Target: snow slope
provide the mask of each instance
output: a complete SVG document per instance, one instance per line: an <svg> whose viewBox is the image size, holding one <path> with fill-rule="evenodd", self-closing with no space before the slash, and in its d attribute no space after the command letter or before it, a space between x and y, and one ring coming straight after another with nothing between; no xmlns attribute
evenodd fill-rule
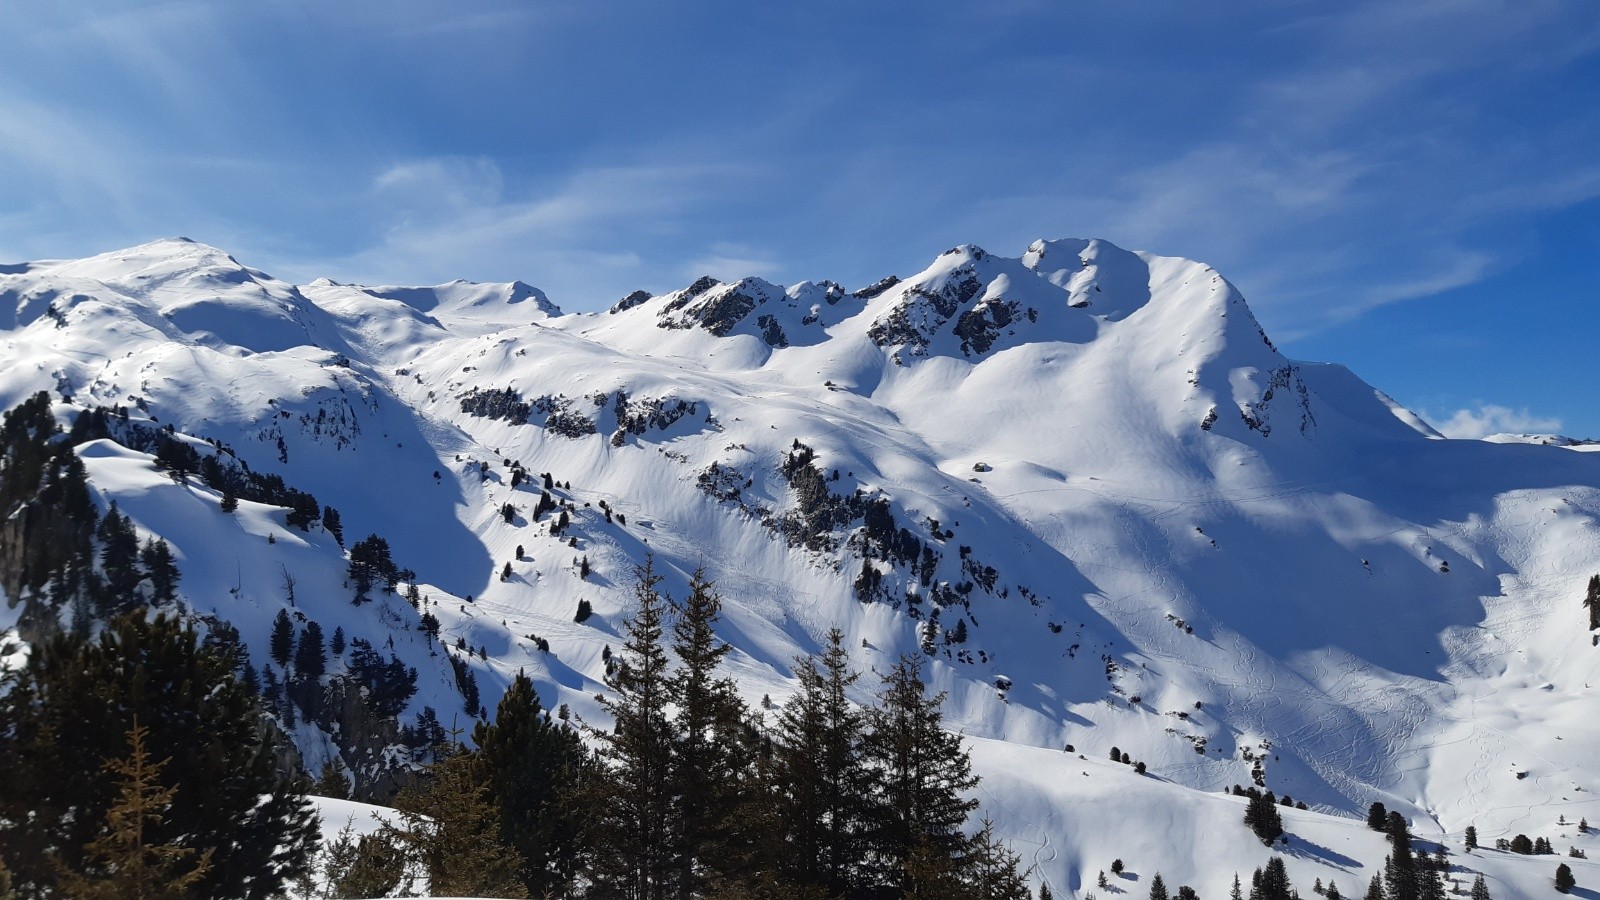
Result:
<svg viewBox="0 0 1600 900"><path fill-rule="evenodd" d="M59 409L122 404L147 421L229 444L241 458L340 509L347 541L380 532L441 618L443 642L485 649L474 665L488 707L519 668L535 676L546 704L596 719L604 647L618 645L634 566L652 552L675 592L702 565L724 593L732 664L751 702L788 695L790 665L835 624L849 632L858 667L879 669L929 635L951 724L973 738L990 811L1061 895L1088 887L1113 856L1214 897L1263 859L1225 788L1260 777L1314 810L1285 816L1306 845L1289 863L1298 883L1335 877L1348 895L1382 862L1381 842L1356 819L1374 799L1407 814L1421 837L1545 835L1560 849L1592 840L1555 822L1599 816L1600 729L1591 711L1600 665L1580 603L1588 576L1600 570L1600 460L1556 445L1447 440L1344 367L1290 360L1276 350L1237 291L1209 266L1084 240L1038 241L1015 259L957 246L914 275L852 292L830 282L701 281L665 296L631 295L607 313L565 315L537 289L519 283L418 288L282 283L210 247L175 239L91 258L0 267L0 406L44 388L64 399ZM235 624L260 658L292 572L300 614L383 643L423 675L408 716L428 705L469 725L440 654L399 599L353 607L333 537L285 528L283 510L244 502L231 517L199 483L174 484L142 454L103 441L82 447L97 495L176 548L189 605ZM1523 896L1538 896L1556 861L1487 852L1472 860ZM539 479L512 488L509 461L554 478L573 525L559 537L533 518ZM313 768L332 751L328 736L304 727L295 737ZM1147 777L1106 761L1113 745L1148 764ZM592 602L594 618L573 622L579 599ZM1600 880L1575 859L1580 886Z"/></svg>

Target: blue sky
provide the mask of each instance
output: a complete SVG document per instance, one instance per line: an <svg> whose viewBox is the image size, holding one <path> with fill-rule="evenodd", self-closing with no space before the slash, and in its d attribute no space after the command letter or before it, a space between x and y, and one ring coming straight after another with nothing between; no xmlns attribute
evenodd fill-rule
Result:
<svg viewBox="0 0 1600 900"><path fill-rule="evenodd" d="M1100 236L1126 247L1207 260L1240 286L1279 345L1295 356L1339 361L1456 433L1533 428L1600 437L1600 367L1589 364L1600 310L1600 5L1586 0L1349 0L1345 2L1047 2L1040 0L761 3L534 2L9 2L0 22L0 261L83 255L177 233L217 245L280 277L390 283L525 279L569 309L599 309L633 288L667 291L703 274L868 283L892 271L907 275L956 242L1017 256L1034 237Z"/></svg>

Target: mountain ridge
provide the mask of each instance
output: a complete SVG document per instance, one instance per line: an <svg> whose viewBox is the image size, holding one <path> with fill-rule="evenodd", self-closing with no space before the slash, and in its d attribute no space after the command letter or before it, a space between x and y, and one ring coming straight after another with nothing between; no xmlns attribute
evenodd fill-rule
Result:
<svg viewBox="0 0 1600 900"><path fill-rule="evenodd" d="M0 404L9 408L39 389L65 399L57 411L120 405L154 426L212 439L340 510L348 537L380 532L437 606L446 636L489 651L473 661L487 707L518 668L534 674L547 702L593 718L606 647L626 616L631 568L653 552L674 588L702 563L729 598L723 635L748 698L786 695L790 663L835 624L847 629L860 669L926 647L952 723L978 739L1105 758L1111 745L1134 752L1171 791L1215 792L1255 777L1327 814L1354 816L1376 798L1446 835L1474 823L1488 837L1555 810L1600 812L1572 792L1599 768L1591 727L1574 720L1600 659L1580 625L1582 581L1600 568L1600 468L1569 448L1448 440L1341 365L1293 361L1277 351L1233 285L1203 263L1124 251L1104 241L1037 241L1015 260L962 244L882 290L850 292L830 282L703 281L606 312L568 314L524 283L405 288L283 283L205 245L164 241L83 260L0 269ZM95 494L175 546L190 606L236 623L249 646L263 647L281 566L297 572L307 613L371 634L382 628L345 598L339 545L325 534L289 530L273 507L253 504L231 519L214 508L221 495L162 477L139 451L87 453ZM1099 851L1058 834L1046 876L1080 883ZM513 485L518 471L552 474L569 529L553 535L534 479ZM427 673L432 643L390 627L398 654ZM331 736L302 728L295 739L313 765L336 750ZM418 696L443 711L452 685L442 679ZM578 599L592 602L594 619L572 622Z"/></svg>

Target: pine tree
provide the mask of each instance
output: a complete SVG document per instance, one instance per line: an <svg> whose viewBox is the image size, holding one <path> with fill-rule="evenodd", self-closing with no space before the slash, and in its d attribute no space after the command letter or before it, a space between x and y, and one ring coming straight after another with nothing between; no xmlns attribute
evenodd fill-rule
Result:
<svg viewBox="0 0 1600 900"><path fill-rule="evenodd" d="M1150 900L1170 900L1170 894L1160 873L1158 872L1153 876L1150 887L1149 894Z"/></svg>
<svg viewBox="0 0 1600 900"><path fill-rule="evenodd" d="M878 706L867 712L866 755L874 773L871 818L865 841L875 857L881 882L907 889L911 887L907 866L913 849L925 844L929 851L955 858L966 852L968 841L959 829L978 802L962 796L977 785L968 755L959 737L942 728L943 694L928 696L921 678L921 658L906 655L884 676Z"/></svg>
<svg viewBox="0 0 1600 900"><path fill-rule="evenodd" d="M1569 864L1562 863L1557 866L1554 878L1554 886L1557 891L1564 894L1569 893L1576 884L1575 878Z"/></svg>
<svg viewBox="0 0 1600 900"><path fill-rule="evenodd" d="M238 506L238 498L231 488L224 488L220 502L220 508L223 513L232 513L236 511Z"/></svg>
<svg viewBox="0 0 1600 900"><path fill-rule="evenodd" d="M148 620L140 613L109 621L93 642L66 633L36 643L23 668L8 675L10 689L0 694L0 758L5 760L6 789L0 792L0 821L27 825L0 829L0 856L13 866L19 889L29 896L51 892L58 876L49 851L70 871L85 871L85 848L95 837L118 793L113 778L103 770L104 760L118 756L135 719L148 733L148 744L171 754L160 775L164 787L180 786L158 823L147 820L144 840L149 847L178 843L202 853L212 850L211 866L193 890L194 896L254 900L270 896L307 866L316 841L315 813L305 799L303 783L279 775L276 741L263 727L255 699L234 676L239 660L219 647L202 647L194 630L163 614Z"/></svg>
<svg viewBox="0 0 1600 900"><path fill-rule="evenodd" d="M579 851L580 810L567 799L582 786L587 758L578 735L567 724L554 722L543 708L531 681L520 671L498 703L493 723L481 722L474 728L472 766L499 805L499 840L519 851L524 863L518 876L530 896L538 897L561 892L574 879Z"/></svg>
<svg viewBox="0 0 1600 900"><path fill-rule="evenodd" d="M1252 890L1252 900L1293 900L1295 893L1287 873L1282 857L1274 855L1261 872L1259 887L1259 899L1256 891Z"/></svg>
<svg viewBox="0 0 1600 900"><path fill-rule="evenodd" d="M344 546L344 541L341 516L333 506L325 506L322 511L322 526L333 537L341 548Z"/></svg>
<svg viewBox="0 0 1600 900"><path fill-rule="evenodd" d="M178 787L162 785L162 772L170 759L153 762L145 744L149 730L135 721L127 736L129 751L125 758L108 761L104 768L119 779L117 798L107 810L105 831L86 846L84 864L80 870L63 872L59 886L67 895L85 900L182 900L189 897L210 868L213 848L201 853L177 843L155 844L148 833L165 821Z"/></svg>
<svg viewBox="0 0 1600 900"><path fill-rule="evenodd" d="M1241 883L1237 871L1234 876L1230 896L1230 900L1244 900Z"/></svg>
<svg viewBox="0 0 1600 900"><path fill-rule="evenodd" d="M342 655L346 647L346 637L342 626L336 626L335 630L330 641L329 647L336 656Z"/></svg>
<svg viewBox="0 0 1600 900"><path fill-rule="evenodd" d="M851 670L843 632L836 628L829 632L820 670L812 657L797 661L796 674L801 687L778 714L773 755L773 778L778 786L775 817L783 831L780 859L786 881L792 884L825 888L829 896L840 896L861 885L867 865L864 843L859 839L867 827L867 810L861 799L868 795L871 777L864 758L865 716L847 697L847 692L860 676Z"/></svg>
<svg viewBox="0 0 1600 900"><path fill-rule="evenodd" d="M1392 852L1386 860L1384 876L1386 890L1389 900L1419 900L1420 895L1415 860L1413 856L1408 823L1398 811L1390 811L1387 818L1386 829Z"/></svg>
<svg viewBox="0 0 1600 900"><path fill-rule="evenodd" d="M672 852L676 839L670 771L674 732L669 718L668 663L663 640L664 600L659 591L660 577L654 571L650 557L637 573L635 591L637 610L625 627L626 640L606 684L609 692L601 701L615 722L611 731L589 730L598 745L597 755L605 772L585 804L595 811L588 838L592 849L590 875L598 892L628 900L666 900L676 872Z"/></svg>
<svg viewBox="0 0 1600 900"><path fill-rule="evenodd" d="M437 896L516 898L528 896L519 874L525 865L520 853L500 840L500 810L486 788L473 774L470 755L459 751L435 764L420 781L404 788L394 802L401 822L385 826L385 833L426 873L432 893Z"/></svg>
<svg viewBox="0 0 1600 900"><path fill-rule="evenodd" d="M1486 882L1484 876L1480 874L1475 879L1472 886L1470 896L1472 900L1492 900L1491 895Z"/></svg>
<svg viewBox="0 0 1600 900"><path fill-rule="evenodd" d="M1387 900L1381 876L1375 873L1369 882L1369 886L1364 896L1364 900Z"/></svg>
<svg viewBox="0 0 1600 900"><path fill-rule="evenodd" d="M1479 848L1477 832L1475 826L1469 825L1465 831L1464 847L1468 852Z"/></svg>
<svg viewBox="0 0 1600 900"><path fill-rule="evenodd" d="M1379 802L1374 802L1370 805L1367 817L1367 826L1374 831L1383 831L1387 830L1388 814L1383 803Z"/></svg>
<svg viewBox="0 0 1600 900"><path fill-rule="evenodd" d="M103 578L103 589L100 607L104 615L114 615L128 612L140 605L141 599L136 592L143 575L139 567L139 545L136 531L130 520L119 512L116 502L112 502L98 529L101 551L101 570Z"/></svg>
<svg viewBox="0 0 1600 900"><path fill-rule="evenodd" d="M1284 833L1281 815L1271 792L1263 794L1253 789L1249 795L1243 821L1265 845L1270 846Z"/></svg>
<svg viewBox="0 0 1600 900"><path fill-rule="evenodd" d="M323 675L326 668L326 657L321 626L316 621L309 621L305 630L302 634L296 648L294 660L297 673L303 678L314 680Z"/></svg>
<svg viewBox="0 0 1600 900"><path fill-rule="evenodd" d="M592 614L592 607L590 603L587 599L580 599L577 605L574 621L580 623L587 621Z"/></svg>
<svg viewBox="0 0 1600 900"><path fill-rule="evenodd" d="M180 575L168 543L161 538L149 538L140 550L140 560L144 569L145 576L151 583L150 605L157 607L174 602L176 598L176 588Z"/></svg>
<svg viewBox="0 0 1600 900"><path fill-rule="evenodd" d="M294 645L294 628L286 610L280 609L274 620L269 642L269 648L272 659L278 663L280 667L287 667L292 656Z"/></svg>

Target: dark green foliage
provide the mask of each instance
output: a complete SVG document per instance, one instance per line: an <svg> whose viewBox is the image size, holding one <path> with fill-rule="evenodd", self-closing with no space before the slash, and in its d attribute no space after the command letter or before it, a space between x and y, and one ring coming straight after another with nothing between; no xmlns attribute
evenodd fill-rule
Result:
<svg viewBox="0 0 1600 900"><path fill-rule="evenodd" d="M326 657L321 626L316 621L310 621L301 636L296 648L294 662L298 674L304 678L315 679L323 675L326 668Z"/></svg>
<svg viewBox="0 0 1600 900"><path fill-rule="evenodd" d="M1264 844L1270 846L1283 834L1284 829L1276 800L1270 791L1264 794L1252 787L1247 793L1248 799L1243 821Z"/></svg>
<svg viewBox="0 0 1600 900"><path fill-rule="evenodd" d="M1570 892L1576 885L1576 881L1569 864L1562 863L1557 867L1554 878L1554 886L1557 891L1564 894Z"/></svg>
<svg viewBox="0 0 1600 900"><path fill-rule="evenodd" d="M1152 879L1149 894L1150 900L1170 900L1170 894L1160 873L1156 873Z"/></svg>
<svg viewBox="0 0 1600 900"><path fill-rule="evenodd" d="M220 502L220 508L223 513L232 513L236 511L238 506L238 496L230 489L224 490Z"/></svg>
<svg viewBox="0 0 1600 900"><path fill-rule="evenodd" d="M1470 894L1471 900L1493 900L1484 877L1480 874L1475 879L1472 886Z"/></svg>
<svg viewBox="0 0 1600 900"><path fill-rule="evenodd" d="M417 781L403 789L395 803L401 824L385 826L384 832L428 877L431 894L449 897L512 897L527 896L520 875L526 864L516 849L501 842L501 811L496 800L474 772L473 754L460 750L437 764Z"/></svg>
<svg viewBox="0 0 1600 900"><path fill-rule="evenodd" d="M580 623L587 621L592 614L592 607L590 603L587 599L580 599L578 603L574 619L575 622Z"/></svg>
<svg viewBox="0 0 1600 900"><path fill-rule="evenodd" d="M97 531L100 547L101 568L104 581L100 608L104 615L122 614L142 605L137 590L143 574L139 566L139 546L137 534L130 520L121 513L113 500Z"/></svg>
<svg viewBox="0 0 1600 900"><path fill-rule="evenodd" d="M348 779L343 769L336 760L330 760L323 767L317 779L310 789L312 793L318 796L342 799L350 799L350 788Z"/></svg>
<svg viewBox="0 0 1600 900"><path fill-rule="evenodd" d="M1285 867L1282 857L1274 855L1263 869L1256 870L1253 876L1250 895L1251 900L1293 900L1296 896Z"/></svg>
<svg viewBox="0 0 1600 900"><path fill-rule="evenodd" d="M843 632L835 628L829 633L820 669L815 659L800 660L796 670L800 690L783 708L777 720L772 762L775 819L782 827L780 869L789 884L823 889L828 896L839 896L862 884L867 875L866 845L860 839L867 825L871 775L864 756L865 716L845 695L860 676L850 670Z"/></svg>
<svg viewBox="0 0 1600 900"><path fill-rule="evenodd" d="M1519 834L1510 840L1510 850L1515 853L1527 855L1534 853L1534 845L1532 840L1525 834Z"/></svg>
<svg viewBox="0 0 1600 900"><path fill-rule="evenodd" d="M322 512L322 523L325 530L334 537L340 547L344 547L344 541L341 518L339 513L333 506L325 506Z"/></svg>
<svg viewBox="0 0 1600 900"><path fill-rule="evenodd" d="M400 581L413 574L399 569L392 559L388 542L376 534L372 534L353 545L350 551L347 578L355 593L354 602L358 604L369 600L368 595L374 586L379 586L386 593L392 594Z"/></svg>
<svg viewBox="0 0 1600 900"><path fill-rule="evenodd" d="M164 539L150 537L140 550L140 560L143 566L145 575L151 585L150 601L152 606L161 606L172 603L176 600L176 587L180 577L180 573L174 561L170 547Z"/></svg>
<svg viewBox="0 0 1600 900"><path fill-rule="evenodd" d="M945 695L928 695L921 678L922 659L902 657L883 677L878 706L868 711L864 753L876 776L871 796L873 807L864 839L875 857L880 882L912 888L904 872L918 843L927 843L941 855L958 856L966 850L968 839L959 830L978 802L963 796L976 786L978 779L972 775L970 759L959 737L943 730L941 708Z"/></svg>
<svg viewBox="0 0 1600 900"><path fill-rule="evenodd" d="M667 691L677 709L670 783L678 807L675 861L678 896L684 899L702 894L707 885L735 880L740 846L749 839L736 833L750 747L745 735L745 710L732 680L717 673L730 647L715 636L715 627L720 617L721 599L700 569L691 576L688 596L677 606L671 648L679 666L667 680Z"/></svg>
<svg viewBox="0 0 1600 900"><path fill-rule="evenodd" d="M335 630L331 638L329 646L332 652L336 655L342 655L346 647L346 638L342 626L336 626Z"/></svg>
<svg viewBox="0 0 1600 900"><path fill-rule="evenodd" d="M1375 831L1386 831L1387 825L1388 813L1383 803L1374 801L1370 806L1367 815L1367 827Z"/></svg>
<svg viewBox="0 0 1600 900"><path fill-rule="evenodd" d="M476 715L480 705L480 693L475 676L469 664L462 658L453 654L449 657L457 687L463 698L464 709L470 715Z"/></svg>
<svg viewBox="0 0 1600 900"><path fill-rule="evenodd" d="M294 627L286 610L280 609L274 620L269 642L270 657L282 667L287 667L291 658L294 646Z"/></svg>
<svg viewBox="0 0 1600 900"><path fill-rule="evenodd" d="M1479 848L1477 832L1475 826L1468 826L1465 831L1464 848L1469 851Z"/></svg>
<svg viewBox="0 0 1600 900"><path fill-rule="evenodd" d="M1179 887L1175 896L1177 900L1199 900L1199 896L1193 887L1185 885ZM1329 896L1336 900L1338 899L1330 894Z"/></svg>
<svg viewBox="0 0 1600 900"><path fill-rule="evenodd" d="M588 840L594 852L590 874L601 893L632 898L659 898L667 896L676 873L673 850L676 844L670 767L675 733L669 717L668 662L663 642L665 605L651 559L647 560L636 576L635 597L639 608L625 627L626 640L606 681L609 692L602 702L615 721L612 731L590 731L598 745L597 756L606 773L586 801L595 812Z"/></svg>
<svg viewBox="0 0 1600 900"><path fill-rule="evenodd" d="M530 680L520 672L499 702L493 723L478 723L472 737L477 749L471 756L473 771L498 800L500 842L517 850L524 862L517 875L531 897L561 892L575 878L581 811L565 800L580 782L587 757L577 733L564 723L554 722L542 706Z"/></svg>
<svg viewBox="0 0 1600 900"><path fill-rule="evenodd" d="M163 768L161 786L178 788L161 824L152 825L146 839L155 844L175 843L214 855L196 896L252 899L275 895L285 880L303 871L315 842L315 820L302 786L278 775L273 737L262 729L254 698L233 676L238 660L201 646L193 631L162 615L149 622L137 614L110 621L94 642L63 634L36 644L24 669L6 675L0 698L0 759L6 759L6 789L0 796L0 856L16 868L17 884L30 894L49 889L59 875L46 848L69 870L82 870L84 846L95 837L115 794L114 779L103 769L106 760L120 757L135 720L147 730L152 755L171 759Z"/></svg>
<svg viewBox="0 0 1600 900"><path fill-rule="evenodd" d="M348 664L349 677L359 686L365 689L365 698L368 708L378 717L393 717L399 715L416 691L416 670L408 667L393 654L387 662L365 640L352 641Z"/></svg>

